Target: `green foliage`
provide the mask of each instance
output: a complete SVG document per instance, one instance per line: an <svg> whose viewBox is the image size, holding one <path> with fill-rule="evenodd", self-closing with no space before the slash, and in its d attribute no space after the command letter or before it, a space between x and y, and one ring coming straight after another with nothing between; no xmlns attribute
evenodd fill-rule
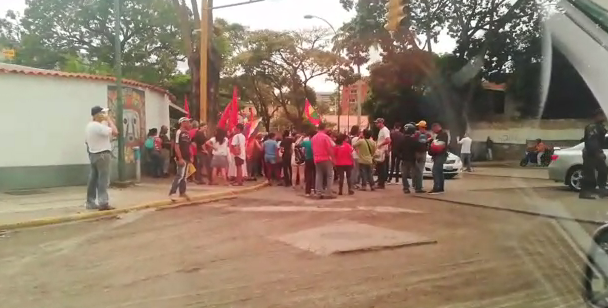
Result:
<svg viewBox="0 0 608 308"><path fill-rule="evenodd" d="M75 0L39 0L28 2L23 16L16 16L11 12L4 18L0 20L0 41L9 41L18 49L16 63L40 68L55 69L83 70L103 73L114 64L114 9L112 0L87 1ZM180 41L177 16L174 9L168 1L160 0L123 0L121 7L120 47L123 53L123 70L125 77L153 84L159 84L175 73L177 61L184 58L177 47Z"/></svg>
<svg viewBox="0 0 608 308"><path fill-rule="evenodd" d="M188 74L183 74L179 73L169 77L168 79L163 82L162 86L176 96L178 102L183 102L184 98L188 96L190 92L191 80L191 76Z"/></svg>
<svg viewBox="0 0 608 308"><path fill-rule="evenodd" d="M246 81L240 84L245 85L244 92L255 93L260 98L252 100L256 104L271 106L260 109L256 106L258 113L275 112L277 107L281 109L281 113L296 127L301 126L304 116L304 107L306 98L314 105L316 98L314 91L308 86L309 81L318 77L329 74L331 78L349 81L349 70L341 65L347 62L328 50L327 31L322 29L314 29L309 31L284 32L265 30L251 31L247 33L241 52L235 57L234 62L239 71L242 72L241 79Z"/></svg>

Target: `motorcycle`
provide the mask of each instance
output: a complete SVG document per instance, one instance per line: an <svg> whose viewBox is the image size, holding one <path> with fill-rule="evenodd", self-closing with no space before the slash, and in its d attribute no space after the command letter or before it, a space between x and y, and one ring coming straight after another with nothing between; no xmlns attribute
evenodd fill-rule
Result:
<svg viewBox="0 0 608 308"><path fill-rule="evenodd" d="M530 164L538 165L537 160L537 154L526 150L525 153L524 157L521 159L520 164L521 167L524 167ZM552 148L547 148L541 158L541 166L546 167L551 163L553 154L555 150Z"/></svg>

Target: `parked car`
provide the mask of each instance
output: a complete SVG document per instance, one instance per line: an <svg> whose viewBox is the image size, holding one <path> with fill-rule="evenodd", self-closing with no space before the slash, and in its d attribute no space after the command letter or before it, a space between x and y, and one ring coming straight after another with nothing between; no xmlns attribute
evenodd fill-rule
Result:
<svg viewBox="0 0 608 308"><path fill-rule="evenodd" d="M448 152L448 157L446 162L443 167L444 174L446 179L450 179L455 177L461 173L463 165L461 159L456 155L452 153ZM427 154L427 156L423 173L423 177L432 177L432 171L433 162L431 156Z"/></svg>
<svg viewBox="0 0 608 308"><path fill-rule="evenodd" d="M578 145L568 148L561 149L557 148L552 156L552 161L548 168L548 178L557 182L562 182L573 190L576 191L580 191L581 187L582 173L582 151L584 147L584 143L579 143ZM604 146L604 153L608 155L608 144Z"/></svg>

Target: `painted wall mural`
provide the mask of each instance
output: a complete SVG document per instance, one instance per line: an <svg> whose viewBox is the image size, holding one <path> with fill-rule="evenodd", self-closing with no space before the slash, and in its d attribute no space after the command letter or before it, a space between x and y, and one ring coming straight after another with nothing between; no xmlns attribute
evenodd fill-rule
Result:
<svg viewBox="0 0 608 308"><path fill-rule="evenodd" d="M145 110L145 92L134 88L123 87L122 91L123 95L124 108L123 115L123 135L125 139L125 161L128 163L133 163L135 159L133 149L133 147L142 145L146 137ZM118 123L116 118L117 102L117 92L115 86L108 86L107 92L108 96L108 107L113 118ZM117 140L113 140L113 154L118 158L118 151Z"/></svg>

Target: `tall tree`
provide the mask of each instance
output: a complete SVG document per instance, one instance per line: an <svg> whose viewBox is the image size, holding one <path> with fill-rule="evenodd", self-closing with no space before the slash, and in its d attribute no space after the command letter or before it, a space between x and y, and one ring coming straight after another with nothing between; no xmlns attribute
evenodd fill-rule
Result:
<svg viewBox="0 0 608 308"><path fill-rule="evenodd" d="M239 64L239 69L250 76L254 76L273 88L271 92L275 102L281 106L284 115L296 126L302 125L303 121L305 99L314 100L314 94L307 90L310 80L325 75L332 74L346 62L333 52L328 49L328 32L324 29L313 29L304 31L290 32L281 32L266 30L253 31L249 33L245 42L243 52L236 58Z"/></svg>
<svg viewBox="0 0 608 308"><path fill-rule="evenodd" d="M61 55L77 56L91 63L99 63L110 66L114 65L114 9L112 0L89 1L71 0L39 0L27 2L27 6L18 24L22 49L16 52L26 55L40 51L35 47L41 47ZM173 74L181 54L176 47L179 40L179 33L177 25L177 16L168 2L161 0L126 0L121 2L120 43L123 53L123 66L126 77L150 83L158 83ZM20 58L22 64L37 64L36 57ZM47 67L59 68L61 60L55 58L55 63L45 63Z"/></svg>

